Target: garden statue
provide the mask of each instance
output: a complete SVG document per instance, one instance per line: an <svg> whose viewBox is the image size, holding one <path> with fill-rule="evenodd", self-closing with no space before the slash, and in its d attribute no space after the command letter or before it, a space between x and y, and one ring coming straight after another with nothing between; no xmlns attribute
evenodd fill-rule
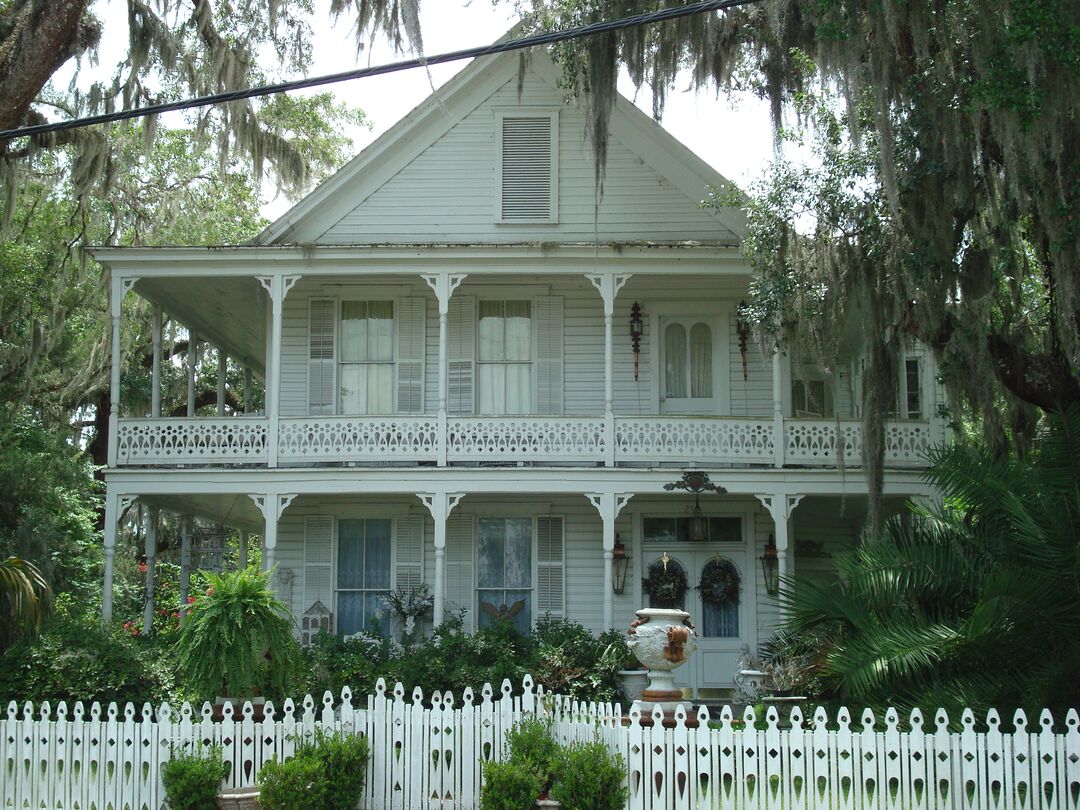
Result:
<svg viewBox="0 0 1080 810"><path fill-rule="evenodd" d="M627 643L639 662L648 669L649 683L646 689L642 692L640 706L644 714L659 705L666 714L672 714L677 706L682 704L689 708L689 704L682 700L682 692L674 685L674 670L686 662L697 648L697 635L686 611L672 608L645 608L636 612L637 619L630 626Z"/></svg>
<svg viewBox="0 0 1080 810"><path fill-rule="evenodd" d="M761 693L763 682L767 673L757 665L751 655L749 645L743 644L740 649L740 654L735 667L733 698L736 702L747 704L754 703Z"/></svg>

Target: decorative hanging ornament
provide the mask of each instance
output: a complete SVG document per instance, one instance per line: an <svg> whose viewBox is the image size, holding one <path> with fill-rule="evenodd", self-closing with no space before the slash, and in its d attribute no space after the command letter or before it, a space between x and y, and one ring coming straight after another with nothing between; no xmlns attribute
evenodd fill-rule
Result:
<svg viewBox="0 0 1080 810"><path fill-rule="evenodd" d="M748 380L748 341L751 330L749 320L749 308L744 299L739 304L737 308L737 322L736 327L739 340L739 346L741 357L744 382Z"/></svg>
<svg viewBox="0 0 1080 810"><path fill-rule="evenodd" d="M631 309L630 330L630 335L632 339L632 347L634 358L634 380L638 382L639 374L639 366L640 342L643 335L643 324L641 307L638 302L634 302Z"/></svg>

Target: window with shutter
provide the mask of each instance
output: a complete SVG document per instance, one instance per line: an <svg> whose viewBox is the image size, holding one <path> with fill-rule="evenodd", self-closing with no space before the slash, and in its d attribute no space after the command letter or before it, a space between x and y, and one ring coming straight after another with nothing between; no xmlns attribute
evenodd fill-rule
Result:
<svg viewBox="0 0 1080 810"><path fill-rule="evenodd" d="M407 593L416 590L423 584L423 539L424 521L422 515L409 515L396 519L394 589Z"/></svg>
<svg viewBox="0 0 1080 810"><path fill-rule="evenodd" d="M424 373L426 300L418 297L399 299L398 304L396 382L397 413L406 414L419 414L424 412L424 391L423 387Z"/></svg>
<svg viewBox="0 0 1080 810"><path fill-rule="evenodd" d="M545 516L537 518L537 590L536 599L538 618L548 614L557 617L564 617L565 607L564 550L564 522L562 517L552 517Z"/></svg>
<svg viewBox="0 0 1080 810"><path fill-rule="evenodd" d="M448 316L448 373L447 408L450 415L470 415L474 413L474 381L476 334L475 312L477 307L473 296L456 295L449 301Z"/></svg>
<svg viewBox="0 0 1080 810"><path fill-rule="evenodd" d="M305 519L304 569L302 613L308 611L318 602L328 606L332 604L332 548L333 518L326 516L310 516Z"/></svg>
<svg viewBox="0 0 1080 810"><path fill-rule="evenodd" d="M553 223L557 221L558 131L558 111L552 111L527 115L503 113L498 115L496 121L496 135L498 143L498 221L505 223Z"/></svg>
<svg viewBox="0 0 1080 810"><path fill-rule="evenodd" d="M541 296L535 300L536 324L536 348L535 357L537 400L536 412L542 414L562 414L564 410L564 371L563 358L564 336L563 298L555 296Z"/></svg>
<svg viewBox="0 0 1080 810"><path fill-rule="evenodd" d="M309 415L327 415L335 413L336 399L335 392L336 388L335 381L336 359L335 344L337 309L337 301L326 299L319 299L310 301L309 322Z"/></svg>

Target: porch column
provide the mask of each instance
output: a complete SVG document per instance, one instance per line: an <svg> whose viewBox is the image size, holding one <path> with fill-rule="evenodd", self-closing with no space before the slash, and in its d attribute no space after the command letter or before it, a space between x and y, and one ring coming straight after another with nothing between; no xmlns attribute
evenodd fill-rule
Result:
<svg viewBox="0 0 1080 810"><path fill-rule="evenodd" d="M605 377L604 400L605 448L604 464L609 467L615 467L615 434L613 408L613 318L616 295L630 278L632 274L620 274L609 272L600 274L586 274L587 278L600 293L602 298L604 315Z"/></svg>
<svg viewBox="0 0 1080 810"><path fill-rule="evenodd" d="M187 379L187 417L192 419L195 415L195 398L196 376L196 368L198 357L198 338L194 329L189 329L189 336L186 365Z"/></svg>
<svg viewBox="0 0 1080 810"><path fill-rule="evenodd" d="M803 494L776 494L757 494L757 498L769 512L774 524L775 543L777 550L779 575L782 581L789 573L790 522L792 513L804 496Z"/></svg>
<svg viewBox="0 0 1080 810"><path fill-rule="evenodd" d="M247 531L243 530L239 531L238 550L238 554L237 567L240 571L246 569L248 565L248 550L249 536Z"/></svg>
<svg viewBox="0 0 1080 810"><path fill-rule="evenodd" d="M272 571L275 563L278 528L278 523L284 510L298 496L294 494L270 493L266 494L250 494L249 496L263 514L264 522L263 544L264 548L262 567L263 571Z"/></svg>
<svg viewBox="0 0 1080 810"><path fill-rule="evenodd" d="M227 356L223 348L218 347L217 393L217 415L221 417L225 416L226 394L226 382Z"/></svg>
<svg viewBox="0 0 1080 810"><path fill-rule="evenodd" d="M181 529L181 547L179 580L180 614L182 624L186 619L189 606L188 601L190 594L190 579L192 560L193 532L193 519L190 515L186 515L182 518Z"/></svg>
<svg viewBox="0 0 1080 810"><path fill-rule="evenodd" d="M146 512L144 533L145 537L144 553L147 567L146 576L144 611L142 635L148 636L153 633L154 610L155 604L155 572L158 543L157 538L158 521L159 515L157 507L149 507Z"/></svg>
<svg viewBox="0 0 1080 810"><path fill-rule="evenodd" d="M107 490L105 501L104 529L103 534L104 560L102 602L102 622L106 625L111 622L113 614L113 596L114 562L117 537L118 523L120 515L120 498Z"/></svg>
<svg viewBox="0 0 1080 810"><path fill-rule="evenodd" d="M286 275L276 274L272 276L261 276L257 279L267 291L271 301L270 353L266 365L264 398L266 415L269 421L268 430L268 467L276 467L278 463L280 372L283 306L288 292L301 277L297 275Z"/></svg>
<svg viewBox="0 0 1080 810"><path fill-rule="evenodd" d="M633 493L595 492L585 494L590 502L597 510L602 521L603 587L604 596L603 607L603 630L613 629L614 624L613 555L616 533L616 520L622 509L633 496Z"/></svg>
<svg viewBox="0 0 1080 810"><path fill-rule="evenodd" d="M435 493L416 493L431 515L434 525L435 570L433 617L433 624L436 628L444 622L445 596L445 573L446 565L445 556L447 519L452 511L464 497L464 493L433 492Z"/></svg>
<svg viewBox="0 0 1080 810"><path fill-rule="evenodd" d="M437 448L437 466L447 466L447 422L448 376L448 308L450 299L453 293L466 277L463 273L448 273L428 274L421 276L437 296L439 315L438 401L437 421L438 427ZM441 605L437 600L435 609L441 612ZM438 545L435 553L438 557Z"/></svg>
<svg viewBox="0 0 1080 810"><path fill-rule="evenodd" d="M138 279L134 277L123 277L113 273L111 279L110 309L111 313L111 358L109 432L107 451L107 464L110 468L116 466L118 442L118 427L120 392L121 362L121 321L123 301L127 293Z"/></svg>
<svg viewBox="0 0 1080 810"><path fill-rule="evenodd" d="M774 446L774 465L778 468L783 468L785 461L786 441L784 424L783 381L783 366L782 355L778 345L774 350L772 361L773 389L773 424Z"/></svg>
<svg viewBox="0 0 1080 810"><path fill-rule="evenodd" d="M161 381L160 377L162 353L162 309L155 305L152 312L152 377L151 400L151 418L161 418Z"/></svg>

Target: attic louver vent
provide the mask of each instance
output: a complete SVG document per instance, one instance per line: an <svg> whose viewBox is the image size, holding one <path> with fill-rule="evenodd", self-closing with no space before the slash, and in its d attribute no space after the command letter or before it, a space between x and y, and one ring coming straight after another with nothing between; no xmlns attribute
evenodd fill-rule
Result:
<svg viewBox="0 0 1080 810"><path fill-rule="evenodd" d="M551 222L555 220L554 202L555 198L553 140L555 116L546 114L542 116L518 117L505 117L501 119L501 220L506 222L523 221Z"/></svg>

